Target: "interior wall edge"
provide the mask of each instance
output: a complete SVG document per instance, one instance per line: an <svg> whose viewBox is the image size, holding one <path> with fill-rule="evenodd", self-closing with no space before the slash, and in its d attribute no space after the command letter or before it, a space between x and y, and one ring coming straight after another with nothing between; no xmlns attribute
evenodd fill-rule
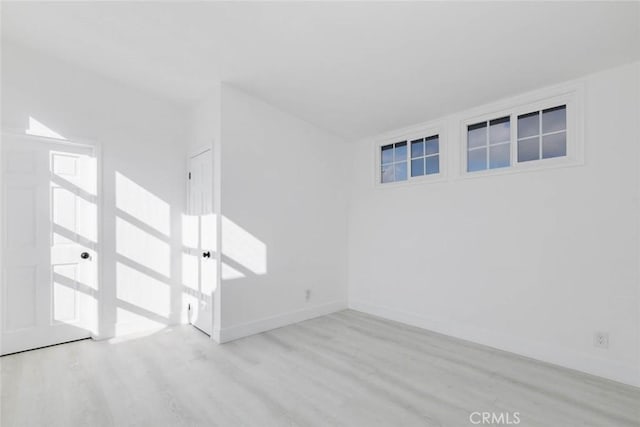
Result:
<svg viewBox="0 0 640 427"><path fill-rule="evenodd" d="M374 304L361 300L349 299L349 308L354 310L448 336L477 344L494 348L580 372L604 378L636 387L640 387L640 367L625 365L609 360L595 358L587 354L581 353L568 349L558 349L542 343L498 333L466 323L449 321L443 322L419 314L384 306Z"/></svg>

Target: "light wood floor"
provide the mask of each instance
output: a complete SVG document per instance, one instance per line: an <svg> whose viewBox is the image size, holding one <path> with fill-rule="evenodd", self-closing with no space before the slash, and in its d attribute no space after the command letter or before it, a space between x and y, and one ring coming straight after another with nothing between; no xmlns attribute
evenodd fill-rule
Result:
<svg viewBox="0 0 640 427"><path fill-rule="evenodd" d="M473 411L519 412L522 426L640 426L640 389L626 386L348 310L218 346L201 333L188 326L174 327L149 336L120 342L83 341L2 357L1 426L17 426L268 426L471 426L469 416Z"/></svg>

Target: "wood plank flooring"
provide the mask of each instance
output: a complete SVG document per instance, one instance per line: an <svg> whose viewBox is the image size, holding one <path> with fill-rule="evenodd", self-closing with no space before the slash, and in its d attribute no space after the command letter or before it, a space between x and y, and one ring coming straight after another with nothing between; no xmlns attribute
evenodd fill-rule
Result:
<svg viewBox="0 0 640 427"><path fill-rule="evenodd" d="M80 341L1 358L1 427L24 426L373 426L473 426L468 417L474 412L519 413L520 426L640 426L640 389L634 388L349 310L347 310L218 346L191 326L171 327L149 336L109 342Z"/></svg>

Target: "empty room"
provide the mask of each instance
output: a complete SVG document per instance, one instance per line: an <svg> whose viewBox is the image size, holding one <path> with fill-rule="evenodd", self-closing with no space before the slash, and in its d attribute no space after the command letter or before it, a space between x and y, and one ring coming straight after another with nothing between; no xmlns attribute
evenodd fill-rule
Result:
<svg viewBox="0 0 640 427"><path fill-rule="evenodd" d="M174 426L321 427L428 426L640 427L640 2L427 2L1 1L0 266L0 423L1 427Z"/></svg>

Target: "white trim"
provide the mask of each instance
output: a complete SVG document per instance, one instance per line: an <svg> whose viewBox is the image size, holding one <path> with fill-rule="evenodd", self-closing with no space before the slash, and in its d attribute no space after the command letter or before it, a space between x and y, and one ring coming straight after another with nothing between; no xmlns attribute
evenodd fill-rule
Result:
<svg viewBox="0 0 640 427"><path fill-rule="evenodd" d="M322 316L346 309L347 305L347 301L336 301L305 308L299 309L275 315L220 329L214 329L212 336L220 343L227 342L274 329L317 317Z"/></svg>
<svg viewBox="0 0 640 427"><path fill-rule="evenodd" d="M525 340L520 337L501 334L485 329L480 328L472 324L452 321L441 321L430 318L424 315L382 306L359 300L349 300L349 308L376 316L468 341L482 345L517 354L584 373L601 377L640 388L640 367L622 364L565 348L560 348L540 342Z"/></svg>
<svg viewBox="0 0 640 427"><path fill-rule="evenodd" d="M396 188L394 187L425 183L442 182L446 180L447 172L446 164L448 143L446 137L446 122L439 120L386 134L374 139L372 147L374 154L374 166L373 183L376 188ZM412 177L411 174L411 141L419 139L438 135L439 149L438 153L439 159L439 173ZM381 182L381 147L387 145L407 141L407 180L399 181L384 183ZM422 158L436 156L435 155L422 156Z"/></svg>

